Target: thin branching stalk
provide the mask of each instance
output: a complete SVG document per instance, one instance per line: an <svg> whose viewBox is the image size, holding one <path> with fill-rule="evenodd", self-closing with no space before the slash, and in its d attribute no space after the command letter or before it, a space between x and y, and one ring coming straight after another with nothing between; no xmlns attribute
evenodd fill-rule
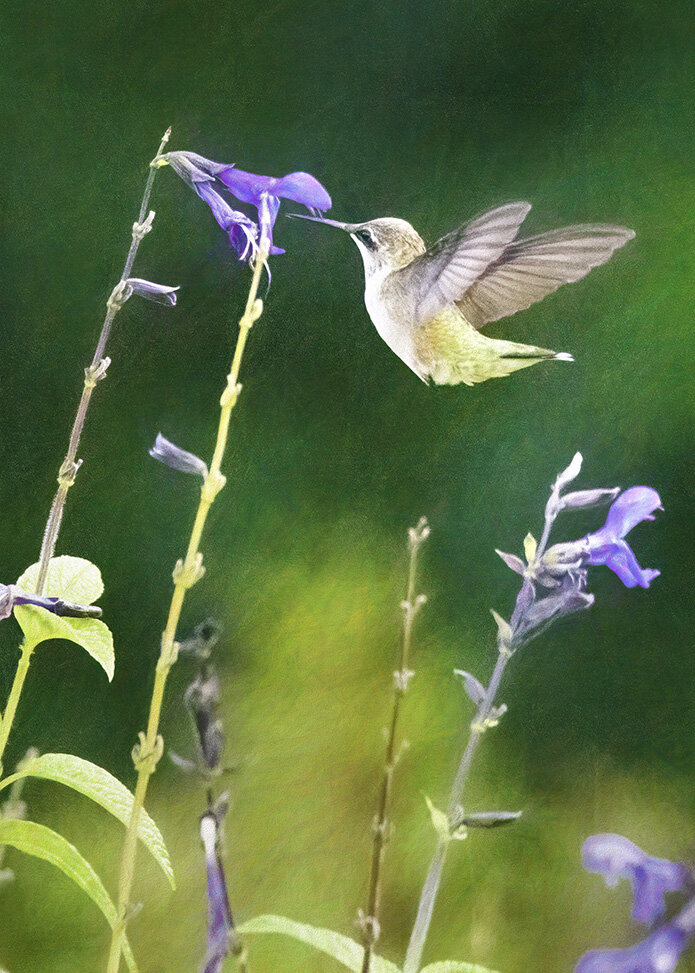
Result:
<svg viewBox="0 0 695 973"><path fill-rule="evenodd" d="M475 754L485 730L496 722L492 719L495 700L508 663L516 648L508 633L516 632L529 604L529 594L533 592L533 584L529 576L525 576L509 624L499 629L497 639L498 656L489 685L477 708L470 725L469 734L452 787L447 808L447 816L451 825L463 815L462 803L467 782ZM450 843L447 837L440 834L421 894L417 913L406 954L403 973L418 973ZM546 508L544 528L539 544L534 549L533 556L534 564L540 561L546 548L557 510L554 502L557 485Z"/></svg>
<svg viewBox="0 0 695 973"><path fill-rule="evenodd" d="M226 387L220 399L220 415L215 448L204 483L185 558L178 561L173 572L174 586L166 626L162 635L160 655L157 664L146 733L141 732L139 742L132 751L137 774L133 808L124 840L118 889L118 920L113 930L107 969L108 973L118 973L135 869L139 820L145 801L149 781L163 752L163 740L158 731L167 677L177 657L176 633L187 590L201 578L203 573L202 555L199 549L205 523L212 504L225 483L221 467L227 443L231 414L241 391L238 379L249 330L262 313L263 306L257 295L262 272L269 250L268 240L264 237L261 241L254 263L253 275L244 312L239 322L239 333Z"/></svg>
<svg viewBox="0 0 695 973"><path fill-rule="evenodd" d="M44 531L39 561L39 568L36 593L43 594L50 562L55 550L61 525L67 495L74 482L82 461L77 459L80 442L94 389L105 376L110 360L104 356L114 320L123 303L118 295L122 293L122 286L129 277L141 242L151 229L154 212L147 213L157 167L150 166L137 221L133 225L131 243L120 280L108 301L106 314L91 364L85 371L84 385L70 435L67 452L58 472L58 488L53 501ZM0 777L2 774L2 760L31 660L34 647L25 641L20 648L21 654L4 714L0 719ZM171 132L169 128L162 138L155 160L160 156L170 137Z"/></svg>
<svg viewBox="0 0 695 973"><path fill-rule="evenodd" d="M397 749L397 730L402 701L414 672L409 669L412 629L415 617L426 600L425 595L415 595L418 550L430 532L426 519L422 518L416 527L409 530L408 537L410 556L406 598L402 601L403 623L399 667L394 673L391 715L387 731L385 759L377 810L373 825L374 834L371 858L367 910L360 914L359 922L363 935L364 950L362 973L369 973L373 948L380 935L381 870L390 826L389 815L392 796L393 779L399 755Z"/></svg>

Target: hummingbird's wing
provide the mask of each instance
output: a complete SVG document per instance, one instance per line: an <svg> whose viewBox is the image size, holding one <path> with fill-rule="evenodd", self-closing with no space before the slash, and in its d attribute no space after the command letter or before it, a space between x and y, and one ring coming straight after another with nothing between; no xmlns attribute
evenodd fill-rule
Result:
<svg viewBox="0 0 695 973"><path fill-rule="evenodd" d="M619 226L597 224L569 226L510 243L496 259L488 265L467 290L456 301L465 318L475 328L523 310L556 290L563 284L580 280L593 268L606 262L616 250L635 236L634 231Z"/></svg>
<svg viewBox="0 0 695 973"><path fill-rule="evenodd" d="M406 266L390 275L403 291L413 296L418 322L423 323L430 320L446 307L459 300L488 266L499 258L516 236L520 226L531 208L528 202L515 202L497 208L480 216L465 226L443 237L422 255L417 257Z"/></svg>

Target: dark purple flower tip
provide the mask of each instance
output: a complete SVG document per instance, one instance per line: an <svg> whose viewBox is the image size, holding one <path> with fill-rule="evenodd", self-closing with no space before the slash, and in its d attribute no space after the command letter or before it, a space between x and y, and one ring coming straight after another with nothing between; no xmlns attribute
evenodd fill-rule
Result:
<svg viewBox="0 0 695 973"><path fill-rule="evenodd" d="M158 433L154 445L149 451L149 455L170 468L183 472L202 476L204 479L208 474L208 468L204 461L195 455L179 447Z"/></svg>
<svg viewBox="0 0 695 973"><path fill-rule="evenodd" d="M682 891L687 888L690 873L686 866L649 855L628 839L618 834L599 834L590 837L585 841L582 850L582 860L585 870L603 875L607 885L612 888L621 877L629 878L633 886L634 900L632 914L634 920L651 925L662 916L665 910L665 893L671 891Z"/></svg>
<svg viewBox="0 0 695 973"><path fill-rule="evenodd" d="M655 931L643 941L634 946L620 949L593 950L585 954L575 967L575 973L673 973L681 955L688 942L688 935L674 925L666 925Z"/></svg>
<svg viewBox="0 0 695 973"><path fill-rule="evenodd" d="M224 747L224 736L220 720L214 716L219 700L219 682L214 672L209 671L205 676L199 675L186 691L185 700L195 726L198 751L203 767L212 773L218 769L222 758Z"/></svg>
<svg viewBox="0 0 695 973"><path fill-rule="evenodd" d="M615 537L622 538L639 523L645 520L654 520L654 511L663 509L659 495L653 488L642 486L635 486L626 490L614 501L609 510L604 528Z"/></svg>
<svg viewBox="0 0 695 973"><path fill-rule="evenodd" d="M201 837L205 850L207 885L208 948L205 960L204 973L219 973L230 947L230 937L235 929L229 903L225 877L218 846L218 822L214 813L209 812L201 819Z"/></svg>

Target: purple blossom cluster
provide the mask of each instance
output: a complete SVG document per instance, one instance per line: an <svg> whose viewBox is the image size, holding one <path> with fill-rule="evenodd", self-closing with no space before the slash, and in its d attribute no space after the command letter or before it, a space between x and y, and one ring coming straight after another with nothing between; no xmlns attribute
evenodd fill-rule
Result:
<svg viewBox="0 0 695 973"><path fill-rule="evenodd" d="M240 260L253 260L263 239L269 255L285 253L273 243L273 231L282 199L287 199L304 206L315 215L331 208L332 202L329 193L316 178L305 172L294 172L282 177L270 177L251 173L238 169L232 164L218 163L191 152L177 151L162 155L157 161L158 165L169 165L209 207L216 221L226 234ZM231 205L230 197L241 203L254 207L256 211L256 220Z"/></svg>
<svg viewBox="0 0 695 973"><path fill-rule="evenodd" d="M681 956L695 935L695 884L692 873L685 865L649 855L628 839L618 834L598 834L587 838L581 851L585 870L603 875L607 885L611 887L624 877L632 883L633 897L632 919L649 927L651 931L647 937L635 945L625 948L591 950L582 957L575 968L575 973L673 973ZM669 920L663 920L667 910L666 894L679 892L688 894L688 901Z"/></svg>

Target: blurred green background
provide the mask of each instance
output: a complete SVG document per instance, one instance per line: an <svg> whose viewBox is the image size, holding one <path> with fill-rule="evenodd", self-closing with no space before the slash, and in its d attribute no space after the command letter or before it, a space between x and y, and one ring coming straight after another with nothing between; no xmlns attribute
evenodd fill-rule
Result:
<svg viewBox="0 0 695 973"><path fill-rule="evenodd" d="M486 208L517 198L532 200L531 233L575 221L617 221L638 234L608 265L489 332L574 353L576 365L546 365L473 388L427 388L381 343L364 310L361 260L348 238L281 217L275 237L288 253L275 259L267 310L251 338L226 466L228 486L215 506L203 544L208 573L186 602L181 635L210 613L225 625L216 653L233 778L226 855L233 911L240 920L271 911L352 934L356 910L364 905L370 837L406 572L405 530L425 513L433 524L420 575L429 603L419 620L403 731L412 744L398 774L384 897L382 953L401 961L433 842L422 793L444 805L471 710L451 672L461 666L486 680L493 664L494 629L487 609L510 613L517 585L492 548L519 551L527 529L538 531L549 484L578 448L584 453L584 485L651 484L661 492L666 512L632 536L641 564L663 570L650 591L628 591L605 569L593 573L594 610L557 627L514 661L502 693L510 712L479 752L469 793L471 807L524 809L522 823L500 833L475 835L455 849L438 902L426 959L465 958L510 973L570 970L585 948L630 942L627 888L611 893L580 869L580 843L593 831L617 830L665 857L695 857L695 678L692 659L694 269L695 27L691 1L525 0L414 3L86 2L26 3L1 11L2 211L0 438L1 579L12 582L36 556L83 375L96 340L105 300L120 272L148 166L164 128L173 124L172 145L260 172L310 171L328 185L337 219L404 216L430 241ZM51 642L36 654L7 756L8 767L31 745L94 759L132 786L131 746L143 726L174 565L188 537L198 487L151 461L146 453L158 431L207 458L249 274L232 260L206 207L168 170L156 179L156 228L141 247L135 274L183 286L174 311L133 300L120 317L109 350L113 364L93 403L58 551L94 559L105 576L104 615L116 638L117 670L113 685L77 646ZM145 905L130 932L144 973L194 971L205 949L204 876L198 826L203 790L164 761L151 784L149 808L167 838L180 886L172 895L143 853L135 894ZM50 866L11 853L17 881L1 890L0 965L15 973L103 970L109 930L91 903ZM107 815L64 789L35 782L24 791L34 818L59 829L83 851L113 892L122 831ZM334 971L335 964L293 943L258 938L251 943L251 971ZM189 753L192 741L180 700L194 668L183 659L171 677L162 731L173 749ZM0 688L4 699L17 661L18 629L10 620L0 632ZM597 523L590 517L563 521L556 537L570 540Z"/></svg>

